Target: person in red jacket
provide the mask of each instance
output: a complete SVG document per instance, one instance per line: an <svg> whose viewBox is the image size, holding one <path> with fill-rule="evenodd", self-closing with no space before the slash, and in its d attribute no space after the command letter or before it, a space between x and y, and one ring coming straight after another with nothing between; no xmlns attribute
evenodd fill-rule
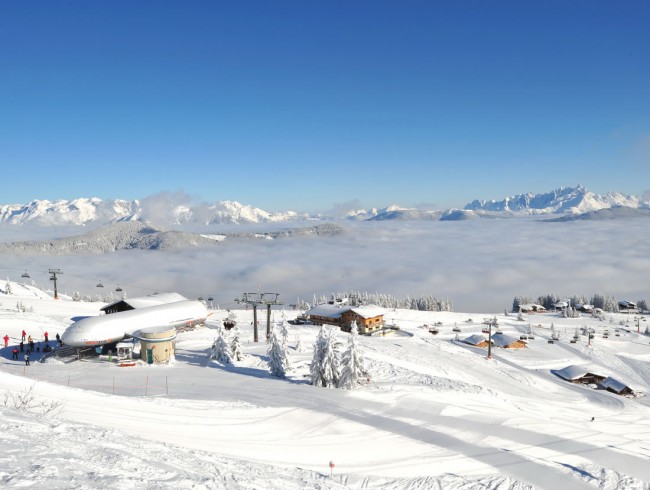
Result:
<svg viewBox="0 0 650 490"><path fill-rule="evenodd" d="M22 341L24 342L26 339L26 335L27 335L25 330L23 330L22 333Z"/></svg>
<svg viewBox="0 0 650 490"><path fill-rule="evenodd" d="M44 338L46 343L48 343L48 339L49 335L47 331L44 334Z"/></svg>
<svg viewBox="0 0 650 490"><path fill-rule="evenodd" d="M5 335L3 339L4 339L4 346L7 347L8 347L9 337L8 335Z"/></svg>

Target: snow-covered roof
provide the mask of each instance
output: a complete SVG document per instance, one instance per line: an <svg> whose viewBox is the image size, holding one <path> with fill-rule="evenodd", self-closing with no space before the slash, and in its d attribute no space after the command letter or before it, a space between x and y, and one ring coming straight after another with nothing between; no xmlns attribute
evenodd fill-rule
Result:
<svg viewBox="0 0 650 490"><path fill-rule="evenodd" d="M382 308L377 306L371 305L362 306L350 308L350 310L363 318L371 318L383 315L386 311Z"/></svg>
<svg viewBox="0 0 650 490"><path fill-rule="evenodd" d="M561 377L566 380L571 381L578 379L588 374L591 374L599 376L605 377L606 375L593 369L589 366L585 365L571 365L559 370L552 371L557 375Z"/></svg>
<svg viewBox="0 0 650 490"><path fill-rule="evenodd" d="M114 305L123 301L135 309L146 307L153 306L187 300L187 298L177 293L172 292L170 293L162 293L139 297L117 300L101 309L103 310L107 309Z"/></svg>
<svg viewBox="0 0 650 490"><path fill-rule="evenodd" d="M516 342L516 341L520 341L519 337L511 336L513 335L499 334L492 334L492 342L498 347L505 347L510 345Z"/></svg>
<svg viewBox="0 0 650 490"><path fill-rule="evenodd" d="M604 388L609 389L617 393L619 393L627 389L632 390L631 388L622 382L615 379L611 377L607 377L600 383Z"/></svg>
<svg viewBox="0 0 650 490"><path fill-rule="evenodd" d="M543 305L532 303L526 303L528 304L523 304L519 307L523 310L545 310L545 308Z"/></svg>
<svg viewBox="0 0 650 490"><path fill-rule="evenodd" d="M477 345L483 342L487 341L487 339L484 335L480 334L474 334L469 337L463 340L465 343L473 345Z"/></svg>
<svg viewBox="0 0 650 490"><path fill-rule="evenodd" d="M339 318L344 312L349 310L351 308L342 308L334 305L324 304L316 305L305 313L306 315L315 316L334 318Z"/></svg>

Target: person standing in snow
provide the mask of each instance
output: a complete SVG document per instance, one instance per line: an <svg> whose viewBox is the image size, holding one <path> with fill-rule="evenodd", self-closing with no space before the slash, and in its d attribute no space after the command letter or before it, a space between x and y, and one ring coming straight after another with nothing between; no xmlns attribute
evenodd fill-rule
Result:
<svg viewBox="0 0 650 490"><path fill-rule="evenodd" d="M26 332L23 328L22 333L22 342L24 342L26 338Z"/></svg>
<svg viewBox="0 0 650 490"><path fill-rule="evenodd" d="M24 356L26 366L29 366L30 364L29 356L29 352L26 352Z"/></svg>
<svg viewBox="0 0 650 490"><path fill-rule="evenodd" d="M14 360L18 360L18 357L19 351L17 347L14 347L13 351L12 352L12 359Z"/></svg>
<svg viewBox="0 0 650 490"><path fill-rule="evenodd" d="M4 339L4 346L7 347L8 347L9 337L8 335L5 335L3 339Z"/></svg>
<svg viewBox="0 0 650 490"><path fill-rule="evenodd" d="M59 333L57 333L55 339L56 337L56 341L59 346L63 345L62 344L61 339Z"/></svg>
<svg viewBox="0 0 650 490"><path fill-rule="evenodd" d="M47 331L44 334L44 339L47 344L49 340L49 335Z"/></svg>
<svg viewBox="0 0 650 490"><path fill-rule="evenodd" d="M24 353L24 343L22 340L19 345L20 349L21 354L23 351Z"/></svg>

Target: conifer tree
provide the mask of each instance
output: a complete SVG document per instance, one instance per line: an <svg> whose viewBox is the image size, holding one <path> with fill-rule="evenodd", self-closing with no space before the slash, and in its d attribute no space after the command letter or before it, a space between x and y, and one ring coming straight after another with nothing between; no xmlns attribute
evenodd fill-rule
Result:
<svg viewBox="0 0 650 490"><path fill-rule="evenodd" d="M312 381L312 385L326 387L337 387L340 377L340 362L338 349L339 345L336 339L336 335L333 329L326 329L322 326L314 347L314 353L310 367Z"/></svg>
<svg viewBox="0 0 650 490"><path fill-rule="evenodd" d="M218 362L222 364L231 364L232 360L230 348L225 338L225 331L220 323L217 328L217 336L213 345L210 357Z"/></svg>
<svg viewBox="0 0 650 490"><path fill-rule="evenodd" d="M231 359L235 361L242 361L244 356L242 351L240 333L238 326L234 326L231 331L232 335L232 338L230 342L230 349Z"/></svg>
<svg viewBox="0 0 650 490"><path fill-rule="evenodd" d="M285 378L290 365L287 350L287 345L282 340L275 327L271 328L269 340L270 345L267 352L268 356L268 363L271 374L280 378Z"/></svg>
<svg viewBox="0 0 650 490"><path fill-rule="evenodd" d="M351 330L346 351L342 357L342 365L340 381L338 387L345 389L353 389L360 384L361 380L366 377L365 363L362 351L359 343L358 328L356 321L352 321Z"/></svg>

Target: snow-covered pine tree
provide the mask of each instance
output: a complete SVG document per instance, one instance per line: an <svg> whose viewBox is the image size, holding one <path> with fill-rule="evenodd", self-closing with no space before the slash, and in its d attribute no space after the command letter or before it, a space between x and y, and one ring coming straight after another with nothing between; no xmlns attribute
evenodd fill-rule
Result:
<svg viewBox="0 0 650 490"><path fill-rule="evenodd" d="M281 378L285 378L288 370L290 366L286 344L282 340L275 327L272 327L270 333L269 342L270 344L267 352L268 356L268 363L270 372L275 376Z"/></svg>
<svg viewBox="0 0 650 490"><path fill-rule="evenodd" d="M6 279L5 290L5 294L12 294L11 282L10 282L9 278Z"/></svg>
<svg viewBox="0 0 650 490"><path fill-rule="evenodd" d="M288 322L285 317L283 319L280 326L280 338L282 342L286 349L288 345L289 333L289 326Z"/></svg>
<svg viewBox="0 0 650 490"><path fill-rule="evenodd" d="M310 368L312 379L312 385L326 387L337 387L340 377L339 344L336 339L336 332L332 329L326 329L322 326L314 348L314 354Z"/></svg>
<svg viewBox="0 0 650 490"><path fill-rule="evenodd" d="M239 328L235 325L231 330L232 338L230 342L230 349L231 359L235 361L242 361L244 356L241 345L241 340Z"/></svg>
<svg viewBox="0 0 650 490"><path fill-rule="evenodd" d="M222 364L231 364L232 362L230 347L227 342L225 338L225 331L220 323L217 327L217 336L213 345L212 348L210 357L218 362Z"/></svg>
<svg viewBox="0 0 650 490"><path fill-rule="evenodd" d="M296 344L294 350L295 348L295 352L301 353L305 351L304 346L302 343L301 337L298 336Z"/></svg>
<svg viewBox="0 0 650 490"><path fill-rule="evenodd" d="M365 368L365 363L362 350L359 343L358 328L356 321L352 321L351 330L347 348L342 357L342 363L341 375L338 387L345 389L354 389L367 375Z"/></svg>

